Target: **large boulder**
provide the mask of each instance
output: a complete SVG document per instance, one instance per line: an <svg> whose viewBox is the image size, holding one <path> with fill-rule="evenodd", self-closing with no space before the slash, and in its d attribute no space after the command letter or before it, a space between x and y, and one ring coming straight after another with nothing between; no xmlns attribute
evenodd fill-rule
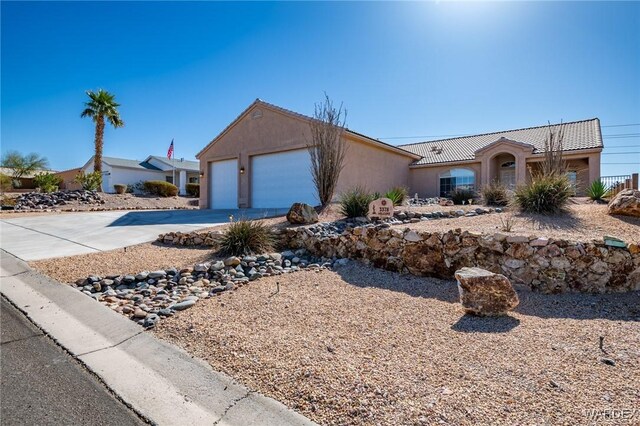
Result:
<svg viewBox="0 0 640 426"><path fill-rule="evenodd" d="M318 222L319 218L317 213L313 207L307 204L301 203L294 203L287 214L286 217L289 223L294 224L310 224Z"/></svg>
<svg viewBox="0 0 640 426"><path fill-rule="evenodd" d="M609 215L620 215L640 217L640 191L633 189L626 189L621 191L609 202L608 211Z"/></svg>
<svg viewBox="0 0 640 426"><path fill-rule="evenodd" d="M458 282L458 287L460 295L460 300L467 313L484 316L491 316L504 315L510 310L514 309L519 303L519 299L508 278L501 274L496 274L480 268L474 267L465 267L455 272L455 277Z"/></svg>

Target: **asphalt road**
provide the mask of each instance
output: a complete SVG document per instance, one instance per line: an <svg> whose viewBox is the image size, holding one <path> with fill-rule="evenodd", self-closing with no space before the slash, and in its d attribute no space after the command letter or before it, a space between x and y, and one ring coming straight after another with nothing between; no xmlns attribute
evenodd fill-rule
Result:
<svg viewBox="0 0 640 426"><path fill-rule="evenodd" d="M0 359L0 420L3 425L128 425L141 425L145 424L137 415L113 396L102 383L93 376L80 364L60 348L37 328L21 313L2 297L0 309L0 336L1 340Z"/></svg>

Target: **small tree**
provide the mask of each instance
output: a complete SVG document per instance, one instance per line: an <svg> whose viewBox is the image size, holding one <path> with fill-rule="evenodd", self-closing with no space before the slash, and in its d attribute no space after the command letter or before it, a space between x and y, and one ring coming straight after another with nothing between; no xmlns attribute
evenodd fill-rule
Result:
<svg viewBox="0 0 640 426"><path fill-rule="evenodd" d="M312 140L308 145L311 161L311 172L321 207L325 208L332 200L337 184L339 176L344 166L346 151L346 143L341 137L344 129L347 111L343 108L342 104L336 109L326 92L323 103L316 103L314 115L310 124Z"/></svg>
<svg viewBox="0 0 640 426"><path fill-rule="evenodd" d="M34 153L23 155L16 151L8 151L2 158L0 164L4 167L12 169L12 182L14 187L20 187L20 180L23 176L31 174L38 170L45 170L48 166L48 160L44 157Z"/></svg>

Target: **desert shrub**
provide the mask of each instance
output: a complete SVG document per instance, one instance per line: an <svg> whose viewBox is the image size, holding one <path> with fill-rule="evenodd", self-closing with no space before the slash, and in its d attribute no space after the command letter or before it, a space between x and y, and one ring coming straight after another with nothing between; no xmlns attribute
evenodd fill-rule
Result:
<svg viewBox="0 0 640 426"><path fill-rule="evenodd" d="M387 192L384 196L386 198L390 198L394 206L401 206L408 195L408 189L405 187L394 187Z"/></svg>
<svg viewBox="0 0 640 426"><path fill-rule="evenodd" d="M566 174L551 173L547 175L539 174L534 175L529 183L518 187L515 192L514 201L524 212L546 214L552 214L560 212L565 206L569 198L574 192L571 182Z"/></svg>
<svg viewBox="0 0 640 426"><path fill-rule="evenodd" d="M163 197L167 197L176 196L178 193L178 187L168 182L164 181L155 180L153 181L144 181L144 187L147 192L151 194Z"/></svg>
<svg viewBox="0 0 640 426"><path fill-rule="evenodd" d="M96 190L100 189L102 181L102 173L96 171L86 174L82 171L76 175L73 182L80 184L84 190L96 191Z"/></svg>
<svg viewBox="0 0 640 426"><path fill-rule="evenodd" d="M200 193L200 188L199 184L195 183L187 183L186 186L186 191L188 195L195 197L199 197Z"/></svg>
<svg viewBox="0 0 640 426"><path fill-rule="evenodd" d="M498 181L493 181L485 186L484 185L480 192L485 205L502 206L506 206L509 201L509 196L507 188L503 184Z"/></svg>
<svg viewBox="0 0 640 426"><path fill-rule="evenodd" d="M608 193L607 188L605 184L599 179L594 181L587 187L586 192L588 197L595 201L601 200Z"/></svg>
<svg viewBox="0 0 640 426"><path fill-rule="evenodd" d="M57 191L63 180L58 176L54 174L50 173L43 173L36 175L33 179L34 185L38 188L40 188L42 192L49 193Z"/></svg>
<svg viewBox="0 0 640 426"><path fill-rule="evenodd" d="M259 254L271 251L273 249L274 237L271 229L259 221L255 221L239 220L231 224L220 241L220 253L224 255L240 256L254 254Z"/></svg>
<svg viewBox="0 0 640 426"><path fill-rule="evenodd" d="M466 204L469 200L475 198L476 196L475 192L471 190L462 188L454 188L449 194L449 196L456 205Z"/></svg>
<svg viewBox="0 0 640 426"><path fill-rule="evenodd" d="M12 188L12 180L10 176L0 173L0 190L3 192L10 191Z"/></svg>
<svg viewBox="0 0 640 426"><path fill-rule="evenodd" d="M339 201L340 205L340 212L348 218L367 216L369 203L375 199L373 194L371 194L361 187L356 187L342 194Z"/></svg>
<svg viewBox="0 0 640 426"><path fill-rule="evenodd" d="M122 184L114 184L114 189L117 194L123 194L127 191L128 185Z"/></svg>

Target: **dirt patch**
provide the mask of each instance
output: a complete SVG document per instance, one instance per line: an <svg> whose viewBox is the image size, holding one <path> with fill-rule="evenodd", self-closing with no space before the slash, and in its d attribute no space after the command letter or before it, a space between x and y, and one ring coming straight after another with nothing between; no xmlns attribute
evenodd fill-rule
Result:
<svg viewBox="0 0 640 426"><path fill-rule="evenodd" d="M607 215L607 205L595 204L572 204L567 209L566 213L552 216L536 215L512 212L426 221L408 225L397 225L427 232L441 232L450 229L460 228L464 230L488 233L503 232L504 223L511 216L515 222L510 233L521 235L533 235L561 239L588 241L592 239L601 239L605 235L613 236L629 242L640 241L640 218ZM440 209L429 207L420 207L410 211L435 211ZM469 209L473 206L455 206L459 208Z"/></svg>
<svg viewBox="0 0 640 426"><path fill-rule="evenodd" d="M466 317L457 301L457 289L453 282L413 277L372 269L354 262L334 272L303 272L285 276L264 278L229 294L200 302L197 306L159 324L155 334L176 344L255 389L277 399L321 424L440 424L463 425L494 424L588 424L587 409L632 409L638 405L640 374L640 293L617 295L542 295L519 289L521 304L511 316L496 318ZM599 349L599 337L603 336L606 354ZM614 366L603 363L602 358L614 360Z"/></svg>

